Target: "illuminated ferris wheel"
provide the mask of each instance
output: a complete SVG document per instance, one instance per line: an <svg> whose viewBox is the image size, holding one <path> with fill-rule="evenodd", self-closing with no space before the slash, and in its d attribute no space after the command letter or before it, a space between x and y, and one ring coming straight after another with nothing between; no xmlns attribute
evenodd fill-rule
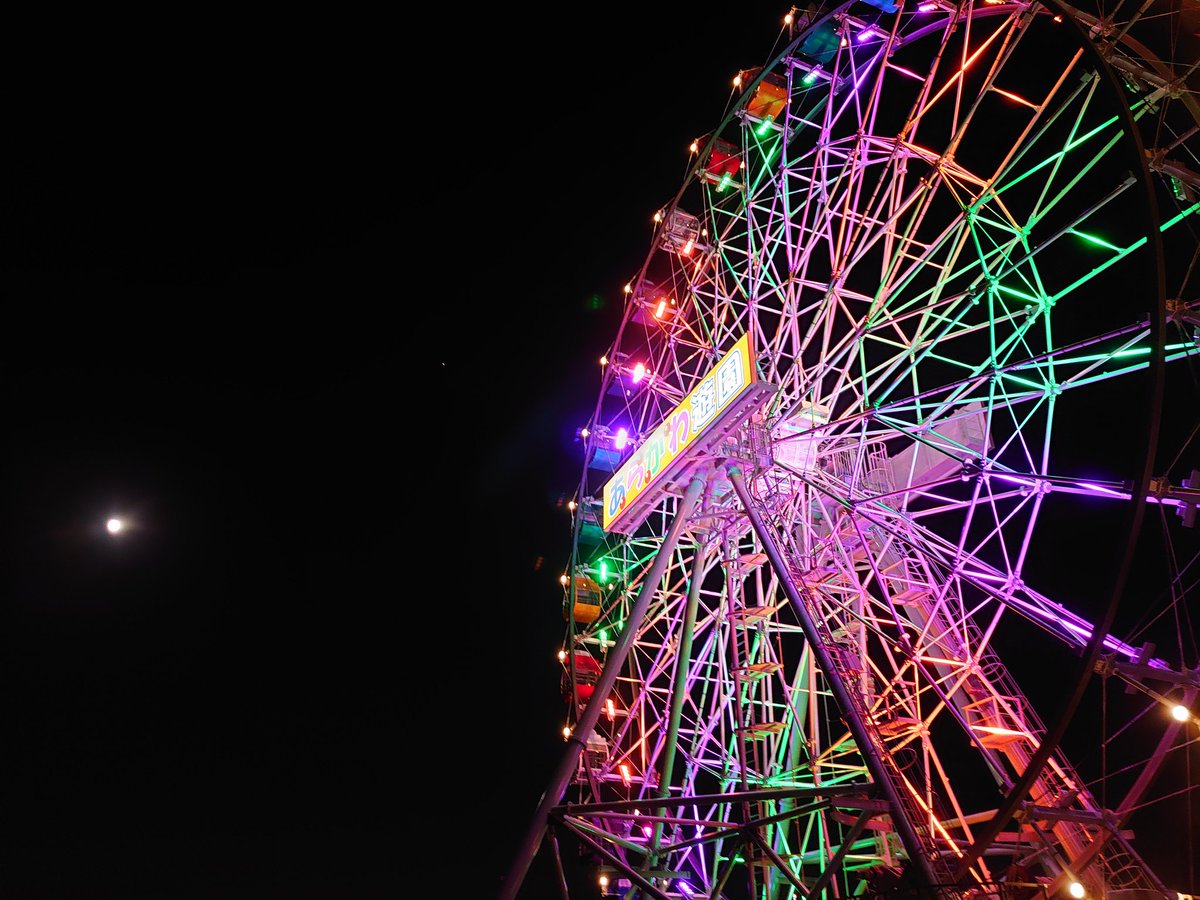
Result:
<svg viewBox="0 0 1200 900"><path fill-rule="evenodd" d="M903 887L931 896L1168 896L1200 885L1165 882L1136 840L1140 818L1175 816L1166 852L1197 858L1188 815L1199 773L1184 765L1198 738L1200 667L1184 589L1196 579L1200 399L1188 389L1200 367L1200 154L1197 59L1178 4L1118 3L1088 9L1038 3L862 0L789 13L773 58L736 76L728 113L690 148L695 161L680 191L655 214L652 250L626 288L624 320L602 363L602 391L581 437L587 459L573 511L573 549L564 587L563 685L566 751L501 895L512 898L543 835L569 836L596 862L587 891L661 898L855 896ZM1089 703L1099 710L1101 756L1078 768L1067 756L1072 713ZM1033 655L1066 656L1070 667L1041 666ZM1065 670L1051 686L1027 679ZM1041 719L1031 693L1055 712Z"/></svg>

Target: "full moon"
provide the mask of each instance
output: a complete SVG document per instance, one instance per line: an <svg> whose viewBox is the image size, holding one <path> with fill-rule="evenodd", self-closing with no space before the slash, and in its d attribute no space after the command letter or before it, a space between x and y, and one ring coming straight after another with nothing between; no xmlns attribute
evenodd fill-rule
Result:
<svg viewBox="0 0 1200 900"><path fill-rule="evenodd" d="M124 525L123 521L119 518L114 517L107 519L106 526L108 532L115 535L123 529Z"/></svg>

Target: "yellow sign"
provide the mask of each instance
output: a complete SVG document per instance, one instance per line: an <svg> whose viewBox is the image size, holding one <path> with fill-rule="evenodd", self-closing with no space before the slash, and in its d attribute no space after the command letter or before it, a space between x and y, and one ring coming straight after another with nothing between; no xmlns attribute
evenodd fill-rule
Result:
<svg viewBox="0 0 1200 900"><path fill-rule="evenodd" d="M749 415L744 399L768 396L774 391L756 379L750 335L746 333L658 426L614 475L603 488L603 527L605 531L627 533L636 528L672 481L671 476L682 470L692 455L686 452L720 424L738 426L743 415Z"/></svg>

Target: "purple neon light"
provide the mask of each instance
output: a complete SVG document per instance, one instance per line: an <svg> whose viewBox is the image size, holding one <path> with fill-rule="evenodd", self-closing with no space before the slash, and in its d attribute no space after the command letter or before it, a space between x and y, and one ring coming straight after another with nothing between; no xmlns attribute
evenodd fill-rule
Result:
<svg viewBox="0 0 1200 900"><path fill-rule="evenodd" d="M991 473L990 477L1003 481L1016 484L1027 487L1033 487L1037 482L1029 480L999 473Z"/></svg>
<svg viewBox="0 0 1200 900"><path fill-rule="evenodd" d="M1118 491L1101 485L1085 482L1078 482L1079 486L1109 495L1128 498L1129 494L1125 492Z"/></svg>

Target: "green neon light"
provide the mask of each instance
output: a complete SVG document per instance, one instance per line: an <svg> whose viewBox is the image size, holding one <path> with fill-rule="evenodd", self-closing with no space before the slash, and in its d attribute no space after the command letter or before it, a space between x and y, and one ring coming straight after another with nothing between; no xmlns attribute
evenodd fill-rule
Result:
<svg viewBox="0 0 1200 900"><path fill-rule="evenodd" d="M1044 383L1039 383L1013 375L1009 373L1000 373L1000 377L1004 378L1007 381L1011 381L1038 390L1044 390L1048 386Z"/></svg>
<svg viewBox="0 0 1200 900"><path fill-rule="evenodd" d="M1060 159L1072 150L1118 121L1114 115L1083 135L1072 141L1060 151L1050 156L1012 181L1007 183L995 190L997 196L1013 187L1040 170ZM1112 144L1118 139L1114 138Z"/></svg>
<svg viewBox="0 0 1200 900"><path fill-rule="evenodd" d="M815 71L811 71L806 74L802 80L803 84L810 85L814 83L817 77L816 73Z"/></svg>
<svg viewBox="0 0 1200 900"><path fill-rule="evenodd" d="M1129 349L1108 353L1069 357L1065 357L1056 361L1061 365L1071 364L1075 365L1109 359L1148 354L1151 348L1129 348ZM1181 343L1165 345L1164 352L1183 350L1195 352L1197 348L1195 344L1185 342Z"/></svg>
<svg viewBox="0 0 1200 900"><path fill-rule="evenodd" d="M770 128L773 120L773 116L768 116L758 127L756 130L756 134L760 137L764 136Z"/></svg>
<svg viewBox="0 0 1200 900"><path fill-rule="evenodd" d="M1147 239L1143 236L1126 248L1117 248L1117 255L1107 260L1101 265L1080 277L1059 292L1051 300L1055 302L1126 256L1140 248L1147 243ZM1175 225L1186 217L1195 213L1200 209L1200 201L1183 210L1160 226L1160 232L1164 232Z"/></svg>
<svg viewBox="0 0 1200 900"><path fill-rule="evenodd" d="M607 581L608 575L608 565L606 560L601 560L599 568L600 581L603 583Z"/></svg>
<svg viewBox="0 0 1200 900"><path fill-rule="evenodd" d="M601 644L602 645L607 643L607 629L600 629L598 633L598 638Z"/></svg>
<svg viewBox="0 0 1200 900"><path fill-rule="evenodd" d="M727 171L723 176L717 188L718 192L723 192L729 185L731 181L731 175Z"/></svg>
<svg viewBox="0 0 1200 900"><path fill-rule="evenodd" d="M1086 233L1073 229L1071 229L1075 235L1090 243L1119 252L1122 248L1107 241L1097 236Z"/></svg>
<svg viewBox="0 0 1200 900"><path fill-rule="evenodd" d="M1160 230L1165 232L1170 227L1176 224L1184 218L1200 210L1200 200L1188 208L1182 211L1163 224Z"/></svg>
<svg viewBox="0 0 1200 900"><path fill-rule="evenodd" d="M996 289L1001 292L1035 303L1041 303L1043 299L1017 290L1001 284L997 284Z"/></svg>

